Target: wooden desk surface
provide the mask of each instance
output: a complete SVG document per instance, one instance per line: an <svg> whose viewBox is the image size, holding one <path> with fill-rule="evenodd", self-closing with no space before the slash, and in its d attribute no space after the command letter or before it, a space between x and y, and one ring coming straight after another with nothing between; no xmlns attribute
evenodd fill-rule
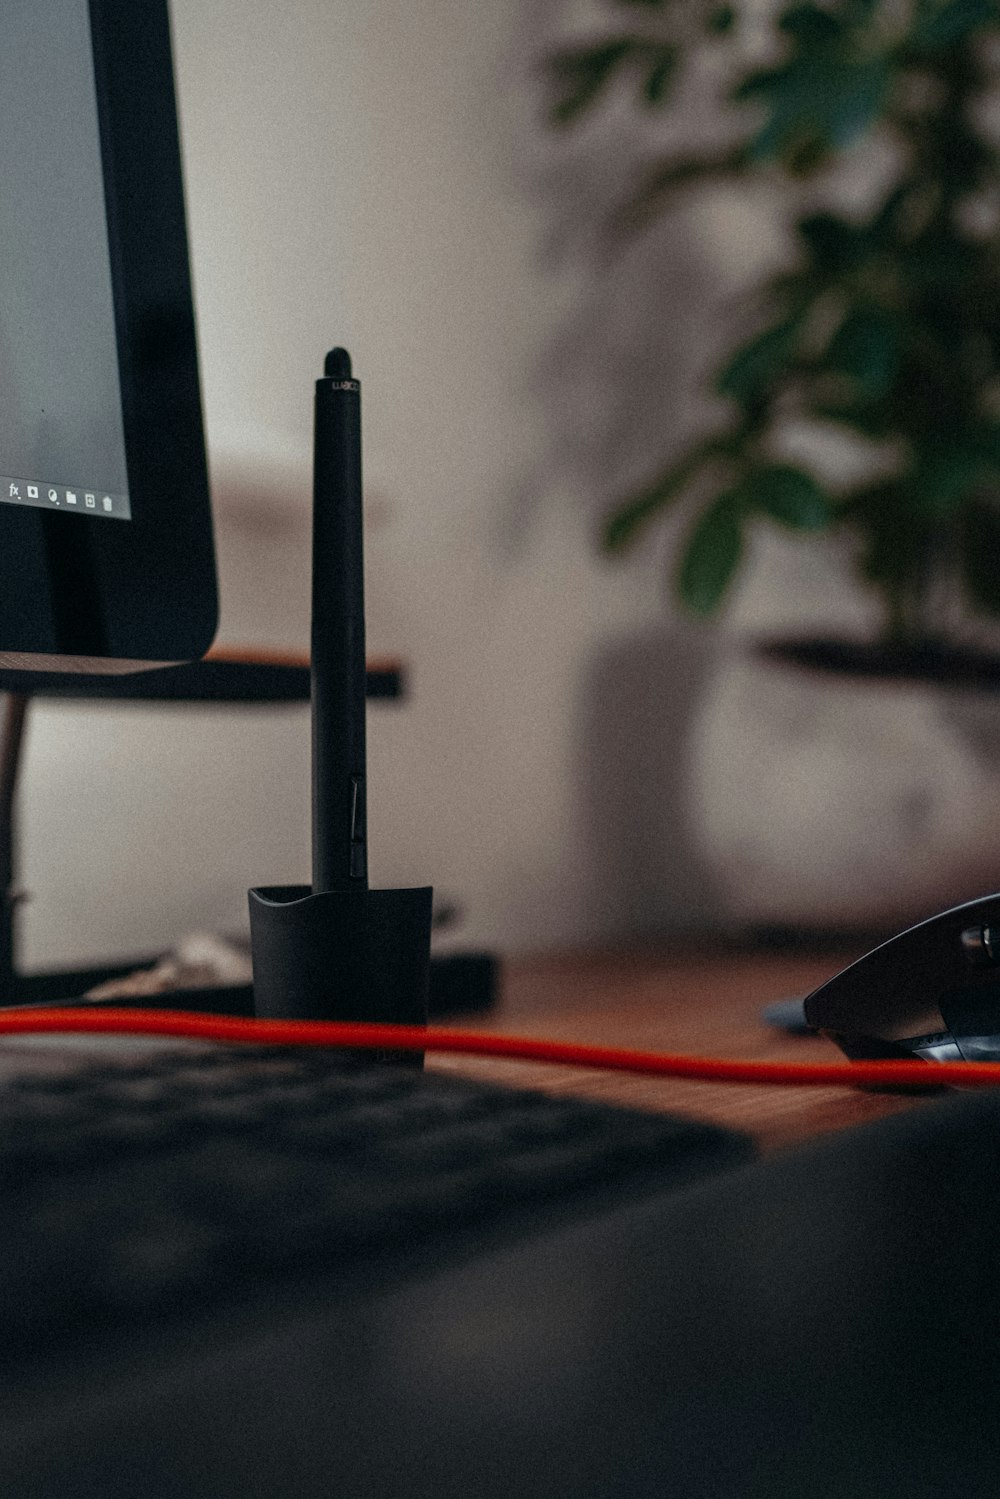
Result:
<svg viewBox="0 0 1000 1499"><path fill-rule="evenodd" d="M461 1022L468 1029L742 1059L786 1061L840 1061L840 1052L821 1038L788 1036L762 1023L759 1011L769 1002L808 992L858 954L790 955L754 952L697 955L688 951L674 955L568 955L515 960L505 964L502 999L495 1013ZM653 1078L537 1064L429 1055L427 1068L556 1092L570 1092L644 1108L667 1110L712 1120L752 1133L761 1151L769 1151L922 1104L921 1098L828 1087L776 1087Z"/></svg>

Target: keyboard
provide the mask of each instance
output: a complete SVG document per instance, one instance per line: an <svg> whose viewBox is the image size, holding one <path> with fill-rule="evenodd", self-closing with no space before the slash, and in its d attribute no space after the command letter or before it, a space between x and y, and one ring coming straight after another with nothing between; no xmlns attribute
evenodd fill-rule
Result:
<svg viewBox="0 0 1000 1499"><path fill-rule="evenodd" d="M164 1048L159 1058L134 1055L71 1065L61 1036L46 1055L36 1042L0 1045L0 1100L5 1108L0 1261L4 1279L0 1446L3 1499L556 1499L815 1499L832 1494L857 1499L996 1499L1000 1456L995 1301L1000 1184L1000 1095L996 1092L935 1101L730 1171L746 1145L723 1132L586 1105L571 1128L569 1101L503 1093L452 1077L361 1074L326 1055ZM569 1172L563 1149L589 1135L602 1144ZM77 1098L72 1132L52 1118L65 1097ZM164 1116L169 1147L142 1123ZM462 1130L473 1134L454 1160L448 1152ZM251 1119L235 1128L240 1099Z"/></svg>
<svg viewBox="0 0 1000 1499"><path fill-rule="evenodd" d="M173 1045L146 1053L75 1054L65 1048L4 1048L0 1073L0 1322L7 1351L50 1355L61 1339L153 1318L159 1325L207 1307L260 1300L284 1282L375 1266L436 1263L449 1248L480 1247L493 1234L524 1233L557 1208L570 1216L644 1188L661 1192L749 1158L752 1148L743 1136L709 1124L383 1065L310 1049Z"/></svg>

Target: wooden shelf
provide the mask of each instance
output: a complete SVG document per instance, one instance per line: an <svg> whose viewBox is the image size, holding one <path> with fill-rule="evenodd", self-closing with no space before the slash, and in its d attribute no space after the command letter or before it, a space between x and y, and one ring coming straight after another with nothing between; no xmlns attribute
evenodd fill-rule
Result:
<svg viewBox="0 0 1000 1499"><path fill-rule="evenodd" d="M259 647L214 646L204 660L125 674L98 674L0 671L0 691L44 699L105 700L151 702L223 702L248 704L307 702L310 695L309 655ZM404 665L395 658L377 657L367 663L367 698L400 700L405 694Z"/></svg>

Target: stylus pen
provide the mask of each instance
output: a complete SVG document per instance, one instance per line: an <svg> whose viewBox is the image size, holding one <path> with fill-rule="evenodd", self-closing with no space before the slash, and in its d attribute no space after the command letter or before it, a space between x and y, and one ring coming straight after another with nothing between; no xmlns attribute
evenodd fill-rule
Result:
<svg viewBox="0 0 1000 1499"><path fill-rule="evenodd" d="M336 347L326 357L323 378L317 380L315 395L311 668L312 712L312 892L367 890L366 773L365 710L366 706L361 449L360 383L353 378L348 351Z"/></svg>

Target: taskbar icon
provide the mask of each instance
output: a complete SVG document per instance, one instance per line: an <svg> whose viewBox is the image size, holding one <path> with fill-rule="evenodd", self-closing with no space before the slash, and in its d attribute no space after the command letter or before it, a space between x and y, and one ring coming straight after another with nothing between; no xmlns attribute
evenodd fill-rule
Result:
<svg viewBox="0 0 1000 1499"><path fill-rule="evenodd" d="M122 519L130 519L130 509L127 495L115 495L98 491L83 491L63 485L51 485L38 481L0 476L0 503L38 507L87 511Z"/></svg>

